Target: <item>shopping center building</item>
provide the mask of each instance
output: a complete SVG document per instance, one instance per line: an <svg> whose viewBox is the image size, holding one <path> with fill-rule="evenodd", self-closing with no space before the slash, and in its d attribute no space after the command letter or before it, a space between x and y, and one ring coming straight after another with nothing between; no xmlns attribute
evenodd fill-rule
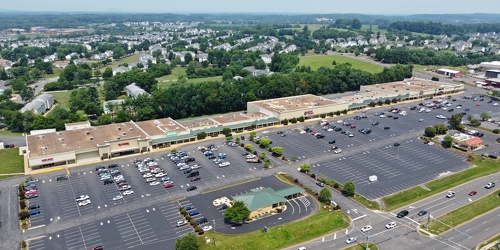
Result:
<svg viewBox="0 0 500 250"><path fill-rule="evenodd" d="M34 131L26 137L27 145L26 155L29 166L34 169L71 164L78 164L103 161L118 156L130 154L139 154L159 148L165 148L177 144L196 141L198 133L204 133L208 136L218 136L225 129L229 129L234 132L239 132L278 125L283 121L303 117L309 119L344 111L362 109L374 102L396 99L403 101L457 93L464 91L463 85L412 78L403 81L363 86L353 95L338 95L331 98L322 97L309 94L282 98L248 102L246 111L200 118L190 118L177 121L170 118L159 119L137 122L133 121L99 126L93 126L88 122L83 122L67 124L64 131L45 130L41 131Z"/></svg>

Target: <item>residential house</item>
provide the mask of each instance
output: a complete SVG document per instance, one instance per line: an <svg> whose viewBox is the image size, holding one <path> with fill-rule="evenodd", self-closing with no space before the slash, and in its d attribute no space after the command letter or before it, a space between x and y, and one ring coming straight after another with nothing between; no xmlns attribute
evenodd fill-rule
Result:
<svg viewBox="0 0 500 250"><path fill-rule="evenodd" d="M444 50L448 49L448 44L446 43L439 43L435 46L440 50Z"/></svg>
<svg viewBox="0 0 500 250"><path fill-rule="evenodd" d="M117 99L119 100L112 100L103 102L103 110L105 114L113 114L122 109L122 103L126 100L122 99Z"/></svg>
<svg viewBox="0 0 500 250"><path fill-rule="evenodd" d="M496 55L500 55L500 49L495 47L491 47L493 48L490 48L489 52Z"/></svg>
<svg viewBox="0 0 500 250"><path fill-rule="evenodd" d="M53 61L53 66L57 68L63 69L68 66L70 62L68 61L55 61L54 63Z"/></svg>
<svg viewBox="0 0 500 250"><path fill-rule="evenodd" d="M78 58L78 54L75 52L73 52L65 56L66 61L67 60L71 60L73 58Z"/></svg>
<svg viewBox="0 0 500 250"><path fill-rule="evenodd" d="M272 61L272 55L268 54L262 54L264 55L260 55L261 58L266 64L270 64Z"/></svg>
<svg viewBox="0 0 500 250"><path fill-rule="evenodd" d="M458 56L462 57L466 57L468 53L468 52L461 51L457 51L455 54Z"/></svg>
<svg viewBox="0 0 500 250"><path fill-rule="evenodd" d="M10 69L11 67L12 69L13 62L9 60L3 59L0 58L0 67L4 68L6 70Z"/></svg>
<svg viewBox="0 0 500 250"><path fill-rule="evenodd" d="M267 76L271 76L274 72L272 72L265 70L259 70L254 67L254 66L250 66L242 68L248 71L254 76L263 75Z"/></svg>
<svg viewBox="0 0 500 250"><path fill-rule="evenodd" d="M486 48L481 46L473 46L471 50L471 52L476 53L484 53L486 50Z"/></svg>
<svg viewBox="0 0 500 250"><path fill-rule="evenodd" d="M201 54L197 54L196 57L197 58L199 62L203 62L208 60L208 54L206 53L199 53Z"/></svg>
<svg viewBox="0 0 500 250"><path fill-rule="evenodd" d="M132 83L132 84L126 86L126 90L127 96L135 98L141 95L145 94L146 95L150 95L145 90L136 85L136 83Z"/></svg>
<svg viewBox="0 0 500 250"><path fill-rule="evenodd" d="M42 114L44 113L53 106L54 101L54 97L50 94L46 93L44 93L25 105L25 106L19 111L23 113L27 111L31 111L35 114Z"/></svg>
<svg viewBox="0 0 500 250"><path fill-rule="evenodd" d="M114 69L113 70L113 76L114 76L119 73L122 73L130 71L130 68L123 66L119 66L121 67L118 67Z"/></svg>
<svg viewBox="0 0 500 250"><path fill-rule="evenodd" d="M156 58L149 54L140 54L139 57L139 62L146 66L147 66L149 61L150 61L154 64L158 63L157 62Z"/></svg>

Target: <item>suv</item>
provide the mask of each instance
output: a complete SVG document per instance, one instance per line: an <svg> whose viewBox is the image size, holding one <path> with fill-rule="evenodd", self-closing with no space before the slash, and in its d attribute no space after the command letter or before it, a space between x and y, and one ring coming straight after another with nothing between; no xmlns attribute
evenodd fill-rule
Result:
<svg viewBox="0 0 500 250"><path fill-rule="evenodd" d="M447 198L451 198L455 196L455 192L453 191L449 191L447 195L446 196Z"/></svg>
<svg viewBox="0 0 500 250"><path fill-rule="evenodd" d="M408 215L410 213L406 210L402 210L404 211L400 211L397 215L397 218L402 218Z"/></svg>
<svg viewBox="0 0 500 250"><path fill-rule="evenodd" d="M108 168L115 168L119 166L116 164L110 164L109 163Z"/></svg>
<svg viewBox="0 0 500 250"><path fill-rule="evenodd" d="M56 176L56 181L68 180L68 177L66 176L58 176L57 178Z"/></svg>
<svg viewBox="0 0 500 250"><path fill-rule="evenodd" d="M196 221L198 225L199 224L208 223L208 219L204 217L200 219L199 219Z"/></svg>
<svg viewBox="0 0 500 250"><path fill-rule="evenodd" d="M197 189L197 187L195 186L191 186L187 188L188 193L190 191L198 190Z"/></svg>
<svg viewBox="0 0 500 250"><path fill-rule="evenodd" d="M495 187L495 183L494 182L490 182L486 184L485 187L486 189L490 189L494 187Z"/></svg>

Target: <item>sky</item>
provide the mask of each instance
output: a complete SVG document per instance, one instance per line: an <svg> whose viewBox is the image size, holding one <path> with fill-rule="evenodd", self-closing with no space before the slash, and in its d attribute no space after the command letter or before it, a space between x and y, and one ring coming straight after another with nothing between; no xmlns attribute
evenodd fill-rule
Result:
<svg viewBox="0 0 500 250"><path fill-rule="evenodd" d="M356 0L352 1L340 0L224 0L42 0L34 0L12 1L4 0L0 5L0 11L13 11L90 12L143 12L187 14L194 13L268 13L291 14L324 14L349 13L395 15L426 14L489 13L500 14L500 1L496 0L416 0Z"/></svg>

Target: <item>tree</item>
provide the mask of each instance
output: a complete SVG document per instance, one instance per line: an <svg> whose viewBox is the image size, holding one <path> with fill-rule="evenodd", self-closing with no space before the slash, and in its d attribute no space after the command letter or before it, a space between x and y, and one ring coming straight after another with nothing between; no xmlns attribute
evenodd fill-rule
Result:
<svg viewBox="0 0 500 250"><path fill-rule="evenodd" d="M273 147L272 149L272 153L275 155L282 155L282 154L284 150L284 148L282 147Z"/></svg>
<svg viewBox="0 0 500 250"><path fill-rule="evenodd" d="M344 190L346 195L351 197L354 196L356 189L354 183L351 181L349 181L344 184Z"/></svg>
<svg viewBox="0 0 500 250"><path fill-rule="evenodd" d="M457 130L461 130L463 129L463 125L461 124L463 115L461 114L453 114L448 122L452 127L452 128Z"/></svg>
<svg viewBox="0 0 500 250"><path fill-rule="evenodd" d="M223 134L226 135L230 134L231 133L231 129L229 128L224 128L222 131Z"/></svg>
<svg viewBox="0 0 500 250"><path fill-rule="evenodd" d="M105 114L98 117L99 126L100 125L104 125L111 124L112 122L111 116L109 114Z"/></svg>
<svg viewBox="0 0 500 250"><path fill-rule="evenodd" d="M249 144L247 144L243 147L248 151L251 151L253 149L253 145Z"/></svg>
<svg viewBox="0 0 500 250"><path fill-rule="evenodd" d="M111 67L107 67L102 75L102 76L104 79L108 79L112 77L113 75L113 71Z"/></svg>
<svg viewBox="0 0 500 250"><path fill-rule="evenodd" d="M434 137L436 134L436 129L433 127L427 127L424 132L425 135L429 137Z"/></svg>
<svg viewBox="0 0 500 250"><path fill-rule="evenodd" d="M473 119L470 121L470 125L474 127L477 127L481 125L481 121L478 119Z"/></svg>
<svg viewBox="0 0 500 250"><path fill-rule="evenodd" d="M240 223L240 224L247 220L250 214L250 211L245 204L241 201L236 201L235 203L224 212L224 217L234 223Z"/></svg>
<svg viewBox="0 0 500 250"><path fill-rule="evenodd" d="M320 201L325 202L330 201L332 197L332 194L330 189L325 187L326 188L322 188L319 194L319 197Z"/></svg>
<svg viewBox="0 0 500 250"><path fill-rule="evenodd" d="M187 233L186 235L181 238L177 240L176 239L175 248L177 250L198 250L199 248L198 242L196 236L193 235L195 234Z"/></svg>
<svg viewBox="0 0 500 250"><path fill-rule="evenodd" d="M260 138L259 144L260 146L265 148L271 144L271 140L267 138L262 138L261 140Z"/></svg>
<svg viewBox="0 0 500 250"><path fill-rule="evenodd" d="M207 138L206 137L206 133L204 132L199 132L201 133L197 133L197 139L199 140Z"/></svg>
<svg viewBox="0 0 500 250"><path fill-rule="evenodd" d="M451 147L453 142L453 138L450 136L445 136L443 141L442 144L445 148L449 148Z"/></svg>
<svg viewBox="0 0 500 250"><path fill-rule="evenodd" d="M444 124L437 124L434 126L435 132L435 133L440 135L442 134L446 134L447 130L448 132L448 127Z"/></svg>
<svg viewBox="0 0 500 250"><path fill-rule="evenodd" d="M27 102L31 100L33 98L34 94L34 89L30 87L25 87L21 90L20 94L23 101Z"/></svg>
<svg viewBox="0 0 500 250"><path fill-rule="evenodd" d="M308 163L300 165L300 171L304 173L307 173L310 169L311 168L310 164L306 164Z"/></svg>
<svg viewBox="0 0 500 250"><path fill-rule="evenodd" d="M491 118L491 115L487 114L489 113L484 112L480 114L480 119L481 117L482 121L485 121Z"/></svg>
<svg viewBox="0 0 500 250"><path fill-rule="evenodd" d="M86 114L89 115L100 115L102 112L102 110L100 106L99 107L96 103L90 102L88 103L86 103L83 109Z"/></svg>

